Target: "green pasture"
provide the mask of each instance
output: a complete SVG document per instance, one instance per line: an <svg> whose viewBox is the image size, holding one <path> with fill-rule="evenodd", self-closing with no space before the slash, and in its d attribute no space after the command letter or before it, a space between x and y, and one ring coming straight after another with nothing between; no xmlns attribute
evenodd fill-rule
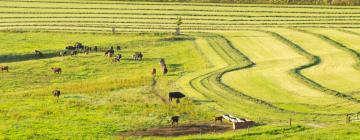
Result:
<svg viewBox="0 0 360 140"><path fill-rule="evenodd" d="M356 113L360 112L360 31L360 6L283 5L161 2L134 2L130 1L84 0L37 0L19 1L2 0L0 4L0 66L9 66L9 72L0 72L0 139L122 139L118 134L125 131L140 130L148 128L169 126L171 116L180 115L180 125L206 123L212 123L213 117L225 114L230 114L255 121L258 125L250 128L222 133L199 134L176 137L125 137L131 139L359 139L359 123L356 119ZM105 57L103 51L60 57L59 52L79 41L87 46L97 46L104 51L112 46L121 46L122 50L115 52L124 56L120 62L112 62L112 58ZM168 91L182 91L187 97L178 104L168 102ZM170 72L163 76L159 62L161 58L165 59ZM178 16L182 18L181 35L174 36ZM135 52L142 52L145 56L141 62L130 59ZM53 74L51 67L60 67L64 71L60 74ZM51 92L56 89L62 90L60 98L53 97ZM39 58L34 56L34 50L41 50L46 56ZM354 121L346 124L345 117L348 113ZM153 68L157 68L157 74L154 80L151 74ZM293 125L289 126L290 117Z"/></svg>
<svg viewBox="0 0 360 140"><path fill-rule="evenodd" d="M198 108L190 101L186 100L182 103L182 107L172 105L168 106L156 95L166 97L166 92L179 90L174 86L167 85L175 85L174 81L185 72L190 72L203 67L203 61L197 53L193 51L194 44L192 36L183 36L184 41L171 41L171 35L142 35L138 34L130 35L73 34L58 33L3 33L1 39L9 42L2 42L1 50L7 50L13 46L12 42L20 40L24 44L18 44L19 49L12 51L2 51L1 56L11 55L11 58L1 58L1 65L7 65L11 68L9 73L1 73L1 129L1 135L8 139L27 138L38 138L42 139L55 138L65 139L70 138L98 138L115 137L117 132L162 125L168 125L169 115L184 115L184 121L207 120L214 112L206 112L207 108ZM75 40L107 47L117 44L122 46L123 50L119 52L127 58L135 51L144 51L145 59L140 62L127 59L117 63L113 63L101 53L81 54L75 57L56 57L45 59L19 60L12 60L17 54L19 58L24 54L33 52L22 48L46 50L49 52L61 50L67 45L73 44ZM165 58L171 71L167 76L162 76L159 64L159 58ZM157 77L158 85L151 87L152 82L150 73L153 68L157 68L159 72ZM62 96L58 99L54 98L50 92L55 89L62 90ZM59 75L54 74L50 71L51 67L61 67L64 72ZM59 129L62 129L67 132L59 133Z"/></svg>

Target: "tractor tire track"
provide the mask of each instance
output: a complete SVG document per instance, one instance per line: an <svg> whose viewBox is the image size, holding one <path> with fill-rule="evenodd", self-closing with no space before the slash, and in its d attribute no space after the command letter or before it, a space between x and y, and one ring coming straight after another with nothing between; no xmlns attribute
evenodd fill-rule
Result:
<svg viewBox="0 0 360 140"><path fill-rule="evenodd" d="M232 94L233 95L252 102L263 105L263 106L279 112L289 113L294 114L313 115L334 116L340 116L348 113L339 114L317 113L313 113L301 112L283 109L268 102L248 95L244 93L238 91L234 89L222 82L222 78L226 73L245 69L254 67L256 64L252 61L245 55L233 46L231 42L223 36L217 34L213 34L207 33L213 36L220 38L226 42L229 48L244 60L246 64L236 61L236 58L230 56L228 52L222 52L228 55L226 56L220 55L218 50L216 51L225 61L225 57L229 57L225 62L229 64L227 67L221 68L204 74L200 76L194 78L189 81L189 84L192 88L205 97L211 99L207 94L209 92L223 98L227 98L222 93ZM318 64L321 61L313 61L313 62L305 65L300 68L294 68L298 71ZM215 85L223 91L220 93L213 88L215 87L209 86L208 82L213 84L211 85ZM214 49L216 47L220 47L222 51L225 51L224 46L217 44L219 46L215 46L209 45ZM256 31L270 33L274 36L272 32L260 30L253 30ZM202 85L200 87L194 86L198 84ZM222 104L216 103L220 106ZM289 41L288 39L284 41ZM353 114L355 113L350 113Z"/></svg>
<svg viewBox="0 0 360 140"><path fill-rule="evenodd" d="M347 94L328 88L303 75L301 71L317 65L321 63L321 58L318 56L312 54L304 49L299 45L291 41L279 34L274 32L266 31L262 31L268 33L289 46L295 50L295 51L309 59L311 62L307 64L298 67L292 70L291 73L296 78L301 80L309 86L316 89L328 94L344 99L357 103L360 103L360 100ZM303 31L306 33L308 32ZM304 30L299 30L302 31ZM330 38L325 38L328 39Z"/></svg>
<svg viewBox="0 0 360 140"><path fill-rule="evenodd" d="M354 57L354 58L357 62L357 64L355 64L354 68L359 69L360 69L360 53L355 50L348 47L340 42L334 40L327 36L320 34L308 31L309 30L298 30L303 32L306 33L311 34L320 38L326 42L330 43L333 46L343 50L347 52L352 56Z"/></svg>

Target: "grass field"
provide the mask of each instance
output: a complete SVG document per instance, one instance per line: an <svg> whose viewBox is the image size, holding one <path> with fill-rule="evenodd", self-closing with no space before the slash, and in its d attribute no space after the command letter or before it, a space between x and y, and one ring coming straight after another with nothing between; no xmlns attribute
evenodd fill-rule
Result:
<svg viewBox="0 0 360 140"><path fill-rule="evenodd" d="M9 72L0 72L0 139L120 139L120 132L168 126L170 117L176 115L181 116L180 125L198 123L210 123L216 115L229 114L253 120L260 125L251 128L229 132L172 137L170 139L360 139L360 124L356 117L360 110L360 49L358 45L360 37L360 6L273 5L259 4L233 4L158 2L145 2L90 0L23 0L12 1L0 0L0 66L9 66ZM115 64L101 52L61 57L57 54L67 46L76 42L107 49L111 46L121 46L123 50L115 52L123 54L124 59ZM167 93L171 91L183 91L187 97L178 104L168 102ZM177 17L182 17L181 36L174 35ZM164 57L170 72L163 76L159 62ZM136 52L141 52L145 55L143 61L135 61L130 58ZM130 139L169 139L169 137L126 137ZM58 100L50 94L55 89L59 89L63 92ZM33 55L34 50L40 50L46 54L43 58L38 58ZM60 74L52 73L50 67L61 67L64 71ZM154 84L151 73L152 68L157 68L156 84ZM350 114L353 122L345 123L345 114ZM289 126L288 122L291 117L293 125ZM112 28L116 28L116 33L112 34Z"/></svg>

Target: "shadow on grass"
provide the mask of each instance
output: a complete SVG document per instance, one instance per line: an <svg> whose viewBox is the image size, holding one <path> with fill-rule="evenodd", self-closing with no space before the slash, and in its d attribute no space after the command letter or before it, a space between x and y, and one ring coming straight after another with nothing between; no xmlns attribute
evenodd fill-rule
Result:
<svg viewBox="0 0 360 140"><path fill-rule="evenodd" d="M216 101L213 100L193 100L194 104L198 105L202 103L211 103Z"/></svg>
<svg viewBox="0 0 360 140"><path fill-rule="evenodd" d="M57 57L59 56L57 52L48 52L50 53L45 53L43 56L39 57L34 55L34 53L30 54L14 54L4 55L0 55L0 63L7 63L23 61L33 60L46 59L50 58Z"/></svg>

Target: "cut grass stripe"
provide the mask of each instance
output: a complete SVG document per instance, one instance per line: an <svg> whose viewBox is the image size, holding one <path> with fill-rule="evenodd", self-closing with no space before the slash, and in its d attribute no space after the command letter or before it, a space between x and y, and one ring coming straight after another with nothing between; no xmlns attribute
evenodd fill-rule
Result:
<svg viewBox="0 0 360 140"><path fill-rule="evenodd" d="M303 65L292 70L291 74L295 77L303 81L309 86L324 92L325 93L338 97L351 101L358 103L360 103L360 100L359 100L355 98L350 95L345 94L335 90L330 89L320 84L305 76L300 72L303 70L312 67L321 63L321 60L319 56L316 56L303 49L302 47L295 43L291 41L277 33L273 32L269 32L270 33L279 40L291 47L300 54L311 60L311 63L304 65ZM269 31L266 31L264 32L268 32Z"/></svg>
<svg viewBox="0 0 360 140"><path fill-rule="evenodd" d="M339 42L334 40L327 36L320 34L316 33L306 30L300 30L300 31L310 34L317 36L323 40L330 43L331 44L336 47L346 51L347 52L352 56L353 56L356 61L357 61L357 64L355 64L355 68L358 69L359 69L360 61L360 53L359 53L355 50L350 48Z"/></svg>
<svg viewBox="0 0 360 140"><path fill-rule="evenodd" d="M116 20L127 20L131 19L140 20L172 20L172 21L177 19L174 17L125 17L121 16L113 17L90 16L61 16L57 17L45 16L38 17L40 16L31 16L27 17L23 16L8 16L6 17L0 17L0 19L4 19L3 21L14 19L23 21L27 21L27 19L32 19L32 20L36 19L40 21L52 20L53 21L61 21L58 19L62 19L68 21L71 19L77 20L80 19L86 19L91 20L98 19L111 20L109 19ZM317 18L311 19L258 19L250 18L236 19L216 18L199 18L183 17L187 22L185 23L190 23L187 21L211 21L232 22L236 22L240 21L245 22L255 21L272 22L286 21L291 22L295 22L316 21L359 21L360 19L360 15L359 18L323 18L315 19Z"/></svg>
<svg viewBox="0 0 360 140"><path fill-rule="evenodd" d="M329 114L313 113L309 113L292 111L283 109L273 105L272 104L262 100L252 97L235 90L223 83L222 83L221 79L222 75L228 72L236 70L239 70L251 67L255 65L256 64L252 63L243 67L237 67L236 64L237 66L236 62L238 63L239 61L234 59L234 58L229 57L231 58L225 58L226 61L227 59L227 63L229 63L233 65L233 66L228 67L225 69L223 69L218 72L214 72L206 77L203 77L205 78L199 81L204 84L202 84L202 86L207 86L208 87L206 88L211 90L210 87L209 87L206 85L209 85L204 83L206 81L213 81L210 79L214 79L213 82L214 85L216 85L222 89L223 89L228 92L224 92L226 93L230 93L235 96L241 97L256 103L261 104L273 109L283 112L293 113L298 114L317 115L331 115L329 116L336 115L345 115L343 114ZM226 50L224 50L219 47L213 48L219 51L216 52L221 52ZM223 52L225 53L221 54L223 55L219 54L220 56L229 55L230 53ZM234 53L234 49L233 51L229 51L233 53ZM246 59L246 56L245 58L242 59ZM233 62L228 62L231 61Z"/></svg>

